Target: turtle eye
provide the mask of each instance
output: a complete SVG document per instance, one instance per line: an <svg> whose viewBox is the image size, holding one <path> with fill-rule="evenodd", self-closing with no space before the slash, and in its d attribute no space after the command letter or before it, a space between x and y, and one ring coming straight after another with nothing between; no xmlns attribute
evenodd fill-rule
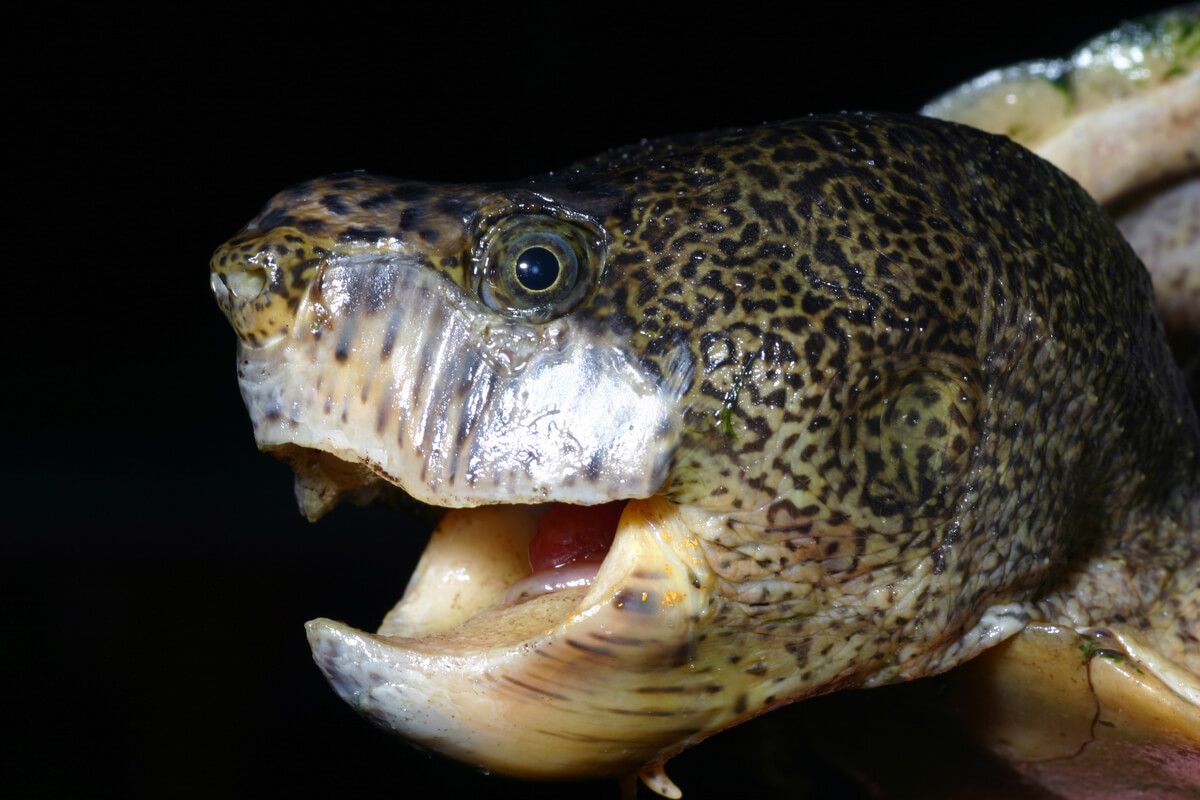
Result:
<svg viewBox="0 0 1200 800"><path fill-rule="evenodd" d="M524 235L507 247L502 261L498 266L501 272L500 277L513 297L531 308L553 302L558 298L569 293L578 277L578 257L570 243L558 234L550 232L539 232Z"/></svg>
<svg viewBox="0 0 1200 800"><path fill-rule="evenodd" d="M494 224L481 237L476 258L482 274L480 298L492 309L535 321L544 321L567 313L585 297L595 282L602 251L602 242L594 231L580 223L555 217L528 214L509 217Z"/></svg>

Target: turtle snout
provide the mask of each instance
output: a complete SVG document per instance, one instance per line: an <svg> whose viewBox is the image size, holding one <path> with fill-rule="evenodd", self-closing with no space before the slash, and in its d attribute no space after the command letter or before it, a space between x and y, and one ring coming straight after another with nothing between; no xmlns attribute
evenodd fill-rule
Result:
<svg viewBox="0 0 1200 800"><path fill-rule="evenodd" d="M238 236L216 250L210 264L210 285L219 306L243 342L252 347L266 346L287 334L310 281L321 261L305 236L291 228L277 228L260 235Z"/></svg>

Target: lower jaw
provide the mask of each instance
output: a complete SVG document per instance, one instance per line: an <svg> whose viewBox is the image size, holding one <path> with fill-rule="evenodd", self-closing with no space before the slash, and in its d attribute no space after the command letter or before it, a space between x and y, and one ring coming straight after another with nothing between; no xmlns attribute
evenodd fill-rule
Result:
<svg viewBox="0 0 1200 800"><path fill-rule="evenodd" d="M371 721L416 743L479 767L525 778L553 779L626 774L663 761L666 757L728 724L728 710L697 642L714 579L700 553L699 544L680 523L674 506L660 497L629 502L612 548L591 582L514 602L508 590L528 576L528 544L542 510L536 507L507 506L449 512L437 528L404 595L373 635L324 618L307 624L314 659L340 696Z"/></svg>

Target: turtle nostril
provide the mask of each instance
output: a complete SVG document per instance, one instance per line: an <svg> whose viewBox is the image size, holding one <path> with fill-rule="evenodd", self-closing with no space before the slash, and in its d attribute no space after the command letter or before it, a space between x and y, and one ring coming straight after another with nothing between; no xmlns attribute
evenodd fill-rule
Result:
<svg viewBox="0 0 1200 800"><path fill-rule="evenodd" d="M266 286L266 271L261 267L246 263L243 268L221 273L219 277L221 281L235 299L247 300L258 296ZM214 292L218 291L214 280Z"/></svg>
<svg viewBox="0 0 1200 800"><path fill-rule="evenodd" d="M285 336L292 326L297 308L319 261L313 254L313 247L301 233L291 228L280 228L261 233L254 231L242 233L215 251L210 262L210 287L219 306L244 344L256 348L266 346Z"/></svg>

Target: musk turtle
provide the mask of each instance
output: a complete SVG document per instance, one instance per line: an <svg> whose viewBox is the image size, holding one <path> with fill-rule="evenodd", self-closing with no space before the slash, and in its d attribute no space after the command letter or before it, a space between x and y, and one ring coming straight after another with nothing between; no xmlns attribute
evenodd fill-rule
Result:
<svg viewBox="0 0 1200 800"><path fill-rule="evenodd" d="M286 189L212 258L212 290L239 337L238 376L259 446L293 466L300 509L314 520L338 503L400 496L441 516L407 589L374 635L325 618L308 623L313 656L336 691L366 718L419 744L482 768L537 779L636 774L661 795L680 796L661 765L718 730L806 697L943 673L969 661L958 690L983 744L1062 795L1093 796L1149 787L1190 797L1200 780L1200 425L1166 340L1149 276L1112 222L1081 186L1007 137L916 115L842 114L637 144L528 181L448 187L348 172ZM1025 139L1108 202L1150 188L1173 210L1195 202L1197 33L1194 8L1098 40L1070 60L1004 70L926 109ZM1086 158L1122 110L1141 121L1166 101L1177 159L1118 180ZM1156 213L1141 251L1156 265L1171 240L1194 255L1197 216ZM1136 84L1148 75L1155 86L1092 106L1094 88ZM1182 270L1158 282L1162 305L1181 295ZM1167 320L1183 328L1196 308L1185 301ZM1139 51L1148 74L1114 68Z"/></svg>

